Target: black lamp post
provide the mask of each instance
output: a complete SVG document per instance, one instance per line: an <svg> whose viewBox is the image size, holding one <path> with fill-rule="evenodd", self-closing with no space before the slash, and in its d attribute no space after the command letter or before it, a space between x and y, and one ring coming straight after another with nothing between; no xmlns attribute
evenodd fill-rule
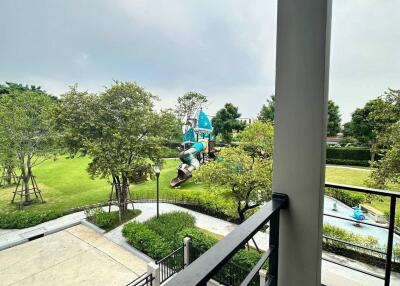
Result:
<svg viewBox="0 0 400 286"><path fill-rule="evenodd" d="M159 181L160 173L160 169L159 165L156 165L154 168L155 173L156 177L157 185L157 218L159 218Z"/></svg>

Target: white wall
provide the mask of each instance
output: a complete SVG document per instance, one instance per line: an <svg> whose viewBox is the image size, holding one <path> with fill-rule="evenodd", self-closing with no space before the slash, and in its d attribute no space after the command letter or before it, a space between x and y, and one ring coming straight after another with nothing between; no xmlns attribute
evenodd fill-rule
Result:
<svg viewBox="0 0 400 286"><path fill-rule="evenodd" d="M323 195L324 176L327 105L330 25L330 0L278 0L278 9L276 92L275 139L274 160L273 191L289 194L289 209L282 212L280 232L279 265L278 285L285 286L307 286L320 285L322 225Z"/></svg>

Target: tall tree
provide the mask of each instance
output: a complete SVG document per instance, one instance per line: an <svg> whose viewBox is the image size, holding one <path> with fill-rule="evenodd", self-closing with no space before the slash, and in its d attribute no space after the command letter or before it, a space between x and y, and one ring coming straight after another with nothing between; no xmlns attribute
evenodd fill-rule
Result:
<svg viewBox="0 0 400 286"><path fill-rule="evenodd" d="M258 116L258 119L264 122L272 122L274 121L275 105L275 95L272 95L270 99L268 99L266 104L263 105L260 112Z"/></svg>
<svg viewBox="0 0 400 286"><path fill-rule="evenodd" d="M328 100L328 116L327 135L330 136L336 136L341 130L341 116L339 110L339 106L335 104L332 100Z"/></svg>
<svg viewBox="0 0 400 286"><path fill-rule="evenodd" d="M253 157L245 150L239 147L229 147L224 149L220 152L220 156L223 160L210 162L204 165L194 174L197 179L213 189L217 189L226 197L235 200L237 207L237 212L240 222L244 221L248 212L258 207L263 203L271 199L272 191L272 158L264 159L260 157Z"/></svg>
<svg viewBox="0 0 400 286"><path fill-rule="evenodd" d="M182 96L177 99L178 102L175 108L175 111L183 126L184 125L189 125L191 119L193 119L197 110L198 110L203 107L206 102L207 104L207 97L200 93L192 91L186 93Z"/></svg>
<svg viewBox="0 0 400 286"><path fill-rule="evenodd" d="M75 85L70 91L62 96L58 113L59 126L62 126L64 142L71 155L88 155L91 159L88 168L89 174L93 177L111 177L116 190L120 220L126 215L129 186L136 171L146 165L152 165L160 160L162 146L171 136L171 113L167 111L155 112L153 106L156 97L135 83L127 82L116 82L99 95L79 91Z"/></svg>
<svg viewBox="0 0 400 286"><path fill-rule="evenodd" d="M351 122L345 125L345 131L344 136L356 138L359 144L371 148L371 161L375 161L375 155L378 150L380 145L382 145L379 138L382 137L389 126L396 122L396 118L393 114L390 104L382 98L377 98L367 102L363 108L357 108L352 114Z"/></svg>
<svg viewBox="0 0 400 286"><path fill-rule="evenodd" d="M221 134L224 142L228 143L232 143L232 137L233 131L240 131L244 129L245 125L246 124L237 119L239 119L241 115L238 111L238 107L235 106L231 103L226 103L224 107L217 112L215 117L212 120L214 130L214 134L217 135Z"/></svg>
<svg viewBox="0 0 400 286"><path fill-rule="evenodd" d="M4 93L0 98L0 147L3 154L8 154L8 159L17 162L22 177L25 203L30 205L31 201L29 187L29 182L33 174L33 168L53 155L55 140L57 135L54 129L54 125L50 115L52 110L57 104L55 100L43 91L29 88L13 88Z"/></svg>

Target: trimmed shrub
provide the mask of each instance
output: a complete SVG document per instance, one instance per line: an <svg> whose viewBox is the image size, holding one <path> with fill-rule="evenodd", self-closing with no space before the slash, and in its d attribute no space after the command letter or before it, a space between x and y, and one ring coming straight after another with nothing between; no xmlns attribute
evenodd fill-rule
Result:
<svg viewBox="0 0 400 286"><path fill-rule="evenodd" d="M367 201L367 197L365 194L352 192L350 191L343 190L339 190L334 188L325 188L325 194L334 198L344 203L349 206L355 206L363 203Z"/></svg>
<svg viewBox="0 0 400 286"><path fill-rule="evenodd" d="M21 211L16 211L8 213L4 213L0 212L0 229L21 229L33 226L51 220L55 219L63 215L62 212L48 211L44 211L28 212L23 210Z"/></svg>
<svg viewBox="0 0 400 286"><path fill-rule="evenodd" d="M369 162L371 158L371 153L369 148L353 147L339 147L341 148L333 147L328 147L326 151L326 162L329 164L352 165L361 166L370 166ZM376 155L376 160L380 159L380 155Z"/></svg>
<svg viewBox="0 0 400 286"><path fill-rule="evenodd" d="M130 222L132 223L125 224L122 231L123 235L127 240L133 246L144 253L157 260L162 258L166 256L170 253L171 249L167 242L163 241L159 235L145 225L135 222Z"/></svg>
<svg viewBox="0 0 400 286"><path fill-rule="evenodd" d="M173 247L182 243L183 239L179 241L179 234L184 228L194 227L195 223L195 218L187 212L182 212L178 211L165 214L158 216L160 218L154 217L143 223L144 225L157 234L164 240L171 243Z"/></svg>

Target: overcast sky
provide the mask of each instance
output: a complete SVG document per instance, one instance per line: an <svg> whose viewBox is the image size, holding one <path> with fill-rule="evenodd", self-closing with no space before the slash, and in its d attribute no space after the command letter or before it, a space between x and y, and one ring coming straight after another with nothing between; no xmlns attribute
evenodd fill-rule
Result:
<svg viewBox="0 0 400 286"><path fill-rule="evenodd" d="M173 107L177 97L190 90L199 91L209 97L208 113L213 114L227 102L237 104L244 117L255 117L266 99L274 93L276 10L276 0L204 0L200 1L188 0L93 0L89 1L77 0L40 1L0 0L0 82L9 81L40 85L55 96L67 91L69 85L79 83L81 88L96 92L111 84L113 79L137 82L160 97L161 101L158 105L164 107ZM352 111L370 99L380 95L387 87L400 88L400 0L334 0L333 12L331 62L330 97L339 104L344 121L348 120Z"/></svg>

